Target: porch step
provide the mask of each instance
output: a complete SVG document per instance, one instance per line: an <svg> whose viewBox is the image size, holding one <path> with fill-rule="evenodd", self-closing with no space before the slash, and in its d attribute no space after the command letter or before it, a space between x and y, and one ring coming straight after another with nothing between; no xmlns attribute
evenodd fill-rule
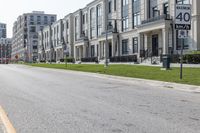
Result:
<svg viewBox="0 0 200 133"><path fill-rule="evenodd" d="M148 58L144 60L141 62L139 63L142 64L147 64L156 65L160 65L160 57L148 57Z"/></svg>

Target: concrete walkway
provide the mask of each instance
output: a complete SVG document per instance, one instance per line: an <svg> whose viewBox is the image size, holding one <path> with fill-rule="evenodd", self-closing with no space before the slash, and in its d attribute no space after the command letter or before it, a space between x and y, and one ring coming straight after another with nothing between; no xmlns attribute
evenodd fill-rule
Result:
<svg viewBox="0 0 200 133"><path fill-rule="evenodd" d="M111 65L123 65L121 64L127 65L131 65L146 66L151 66L158 67L162 67L163 64L162 63L158 64L150 64L146 63L136 64L131 62L123 63L119 62L121 63L108 63ZM192 68L200 68L200 64L183 64L183 67ZM171 63L170 66L173 67L180 67L180 64L176 63ZM90 65L94 64L93 65L97 63L90 63L82 62L80 63L75 63L78 64L92 64ZM59 64L63 64L65 63L61 63ZM101 63L99 64L103 64L105 63Z"/></svg>

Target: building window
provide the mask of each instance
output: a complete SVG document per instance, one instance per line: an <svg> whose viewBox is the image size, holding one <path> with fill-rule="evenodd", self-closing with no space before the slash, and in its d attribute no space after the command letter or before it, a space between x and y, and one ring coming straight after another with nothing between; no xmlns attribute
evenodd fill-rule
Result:
<svg viewBox="0 0 200 133"><path fill-rule="evenodd" d="M108 12L111 13L112 11L112 1L109 1L108 4Z"/></svg>
<svg viewBox="0 0 200 133"><path fill-rule="evenodd" d="M33 49L37 49L37 46L33 46Z"/></svg>
<svg viewBox="0 0 200 133"><path fill-rule="evenodd" d="M31 25L34 25L34 22L32 21L31 20L29 24Z"/></svg>
<svg viewBox="0 0 200 133"><path fill-rule="evenodd" d="M69 22L67 20L66 24L66 28L69 29Z"/></svg>
<svg viewBox="0 0 200 133"><path fill-rule="evenodd" d="M90 10L90 28L91 38L94 38L95 36L95 15L94 8Z"/></svg>
<svg viewBox="0 0 200 133"><path fill-rule="evenodd" d="M44 25L48 24L48 17L46 16L44 16Z"/></svg>
<svg viewBox="0 0 200 133"><path fill-rule="evenodd" d="M54 27L54 36L56 33L56 27Z"/></svg>
<svg viewBox="0 0 200 133"><path fill-rule="evenodd" d="M97 36L100 36L102 32L102 6L100 5L98 6L97 7Z"/></svg>
<svg viewBox="0 0 200 133"><path fill-rule="evenodd" d="M133 48L133 53L138 53L138 38L136 37L134 38L133 39L133 45L132 50Z"/></svg>
<svg viewBox="0 0 200 133"><path fill-rule="evenodd" d="M190 1L188 0L176 0L176 3L179 4L190 4Z"/></svg>
<svg viewBox="0 0 200 133"><path fill-rule="evenodd" d="M163 6L163 13L167 15L169 14L169 3L167 2L168 3L164 3Z"/></svg>
<svg viewBox="0 0 200 133"><path fill-rule="evenodd" d="M149 5L148 3L149 7L148 7L149 9L148 14L149 12L148 18L152 18L160 15L160 10L158 10L158 1L156 0L149 0Z"/></svg>
<svg viewBox="0 0 200 133"><path fill-rule="evenodd" d="M139 25L141 24L141 20L140 9L141 5L140 4L140 0L132 0L133 15L133 28L134 28Z"/></svg>
<svg viewBox="0 0 200 133"><path fill-rule="evenodd" d="M122 31L127 31L128 29L128 22L129 24L128 20L129 22L129 16L128 18L129 13L128 15L129 10L128 5L128 0L122 0Z"/></svg>
<svg viewBox="0 0 200 133"><path fill-rule="evenodd" d="M30 32L36 32L36 27L35 26L31 26L30 28Z"/></svg>
<svg viewBox="0 0 200 133"><path fill-rule="evenodd" d="M86 23L88 23L88 13L86 13Z"/></svg>
<svg viewBox="0 0 200 133"><path fill-rule="evenodd" d="M59 32L59 26L57 26L57 35Z"/></svg>
<svg viewBox="0 0 200 133"><path fill-rule="evenodd" d="M82 23L84 26L85 22L85 14L83 14L82 19Z"/></svg>
<svg viewBox="0 0 200 133"><path fill-rule="evenodd" d="M122 54L124 55L128 54L128 39L124 40L122 40Z"/></svg>
<svg viewBox="0 0 200 133"><path fill-rule="evenodd" d="M75 20L75 39L77 42L78 38L78 17L76 17Z"/></svg>
<svg viewBox="0 0 200 133"><path fill-rule="evenodd" d="M152 8L153 16L154 17L156 17L160 15L160 11L158 10L158 6L156 6Z"/></svg>
<svg viewBox="0 0 200 133"><path fill-rule="evenodd" d="M40 30L43 30L44 27L42 26L40 26Z"/></svg>
<svg viewBox="0 0 200 133"><path fill-rule="evenodd" d="M34 21L34 16L30 16L30 21Z"/></svg>
<svg viewBox="0 0 200 133"><path fill-rule="evenodd" d="M55 22L55 19L52 15L51 20L52 23Z"/></svg>
<svg viewBox="0 0 200 133"><path fill-rule="evenodd" d="M116 0L114 0L114 11L116 11L117 5Z"/></svg>
<svg viewBox="0 0 200 133"><path fill-rule="evenodd" d="M95 55L95 46L93 44L91 47L91 57L94 57Z"/></svg>
<svg viewBox="0 0 200 133"><path fill-rule="evenodd" d="M83 14L82 17L82 36L86 36L86 14Z"/></svg>
<svg viewBox="0 0 200 133"><path fill-rule="evenodd" d="M41 16L37 16L37 24L39 24L40 26L41 22Z"/></svg>

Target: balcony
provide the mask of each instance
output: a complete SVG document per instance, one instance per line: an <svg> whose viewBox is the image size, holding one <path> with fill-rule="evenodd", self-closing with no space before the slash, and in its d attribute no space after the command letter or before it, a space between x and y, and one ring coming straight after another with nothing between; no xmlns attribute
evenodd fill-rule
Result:
<svg viewBox="0 0 200 133"><path fill-rule="evenodd" d="M164 15L155 16L157 17L150 18L141 22L142 25L146 24L151 23L162 20L171 20L171 18L169 14L162 14Z"/></svg>
<svg viewBox="0 0 200 133"><path fill-rule="evenodd" d="M78 41L88 41L89 40L87 35L86 37L85 34L81 34L80 39L79 37Z"/></svg>

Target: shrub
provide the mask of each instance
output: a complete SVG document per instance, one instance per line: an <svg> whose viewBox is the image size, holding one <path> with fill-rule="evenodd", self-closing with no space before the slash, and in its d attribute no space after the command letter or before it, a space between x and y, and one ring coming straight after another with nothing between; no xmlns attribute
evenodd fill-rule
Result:
<svg viewBox="0 0 200 133"><path fill-rule="evenodd" d="M137 62L137 56L135 55L130 55L128 56L120 56L110 57L110 62Z"/></svg>
<svg viewBox="0 0 200 133"><path fill-rule="evenodd" d="M98 62L98 57L90 57L86 58L81 58L81 61L84 62Z"/></svg>
<svg viewBox="0 0 200 133"><path fill-rule="evenodd" d="M183 63L194 64L200 64L200 54L185 54L187 55L183 55ZM171 62L174 63L180 63L180 55L172 55L171 58Z"/></svg>
<svg viewBox="0 0 200 133"><path fill-rule="evenodd" d="M47 61L43 60L40 60L40 63L45 63Z"/></svg>
<svg viewBox="0 0 200 133"><path fill-rule="evenodd" d="M60 59L60 62L64 62L65 60L64 59Z"/></svg>
<svg viewBox="0 0 200 133"><path fill-rule="evenodd" d="M71 57L68 57L62 60L65 60L62 62L67 62L74 63L75 61L75 59Z"/></svg>

